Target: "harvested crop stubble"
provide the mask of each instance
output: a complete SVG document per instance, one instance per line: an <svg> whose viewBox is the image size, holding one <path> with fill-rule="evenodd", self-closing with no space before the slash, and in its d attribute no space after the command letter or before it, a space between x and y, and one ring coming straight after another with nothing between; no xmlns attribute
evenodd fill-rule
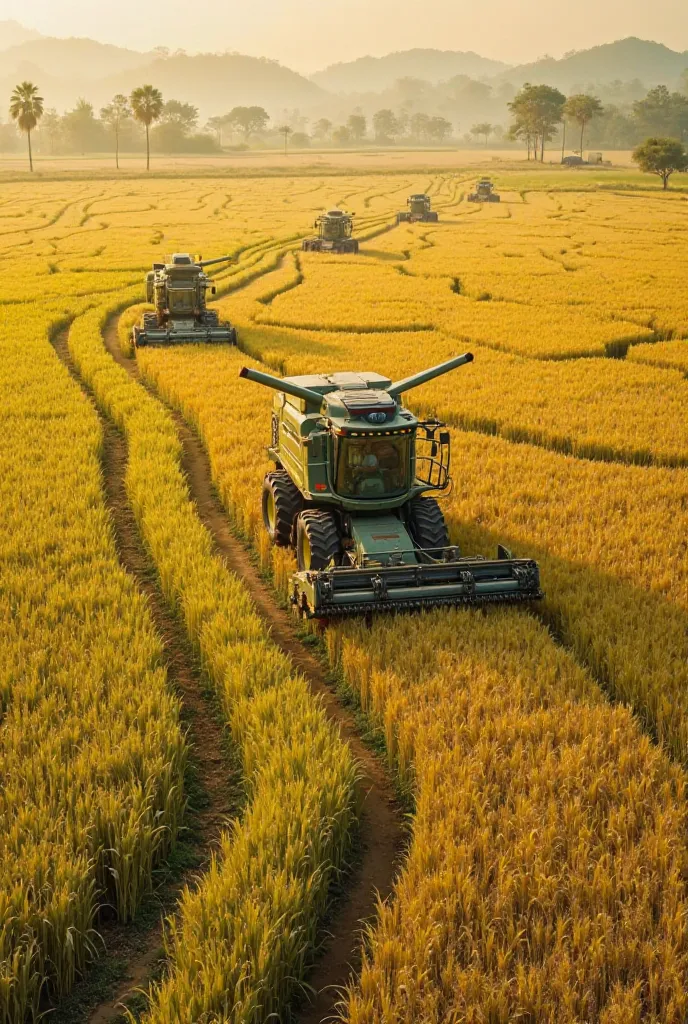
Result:
<svg viewBox="0 0 688 1024"><path fill-rule="evenodd" d="M354 625L327 632L332 658L385 735L388 752L405 784L418 789L418 813L413 850L394 905L384 911L374 934L360 994L350 995L350 1020L393 1021L464 1019L506 1021L529 1011L540 1020L618 1020L630 1008L650 1020L679 1021L687 1006L681 979L688 962L681 919L688 906L684 884L683 824L686 813L682 771L644 737L626 709L609 707L588 674L554 646L545 629L523 612L445 613L378 621L371 632ZM240 433L248 415L268 421L272 394L245 386L236 376L241 353L188 351L140 353L141 365L164 395L196 423L207 444L220 494L240 525L267 554L256 498L261 478L260 440ZM283 575L290 562L278 551L273 565Z"/></svg>
<svg viewBox="0 0 688 1024"><path fill-rule="evenodd" d="M0 1022L16 1024L37 1012L42 994L54 1000L68 991L96 950L95 923L99 905L109 904L124 922L132 917L151 886L153 867L173 846L182 815L186 748L179 722L179 704L168 690L160 645L144 600L118 562L110 520L102 497L99 460L102 438L97 416L59 361L48 339L65 315L48 306L11 311L0 328L1 430L0 483L3 517L0 546L0 634L3 656L0 672L0 775ZM84 309L73 301L72 316Z"/></svg>
<svg viewBox="0 0 688 1024"><path fill-rule="evenodd" d="M356 767L350 753L288 658L273 645L243 585L212 551L212 543L191 502L180 465L180 445L171 416L107 356L99 333L113 307L113 301L82 316L70 332L70 349L80 371L107 412L126 433L130 449L126 484L131 503L159 574L164 593L181 616L220 699L229 728L240 751L250 805L242 821L234 824L223 840L222 852L194 892L185 891L168 933L169 975L153 989L146 1021L158 1023L199 1020L204 1015L239 1016L249 1024L262 1024L271 1013L282 1014L303 976L315 941L318 922L325 908L329 884L346 863L356 811Z"/></svg>

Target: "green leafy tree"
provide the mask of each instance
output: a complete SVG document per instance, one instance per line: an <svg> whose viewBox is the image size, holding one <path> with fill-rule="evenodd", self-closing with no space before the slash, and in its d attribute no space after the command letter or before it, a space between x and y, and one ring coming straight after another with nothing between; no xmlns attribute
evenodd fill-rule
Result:
<svg viewBox="0 0 688 1024"><path fill-rule="evenodd" d="M566 119L577 123L580 128L580 156L583 157L585 127L594 119L602 115L603 107L599 98L585 94L575 94L567 99L563 108L563 121L565 127Z"/></svg>
<svg viewBox="0 0 688 1024"><path fill-rule="evenodd" d="M351 114L348 118L346 127L348 128L352 139L355 143L361 143L366 136L367 128L367 122L365 116L358 114Z"/></svg>
<svg viewBox="0 0 688 1024"><path fill-rule="evenodd" d="M252 133L264 131L269 120L269 115L261 106L237 106L232 109L228 116L228 123L244 132L245 140L247 143Z"/></svg>
<svg viewBox="0 0 688 1024"><path fill-rule="evenodd" d="M93 106L84 98L80 98L72 111L67 111L62 120L63 127L73 149L79 152L83 155L87 152L99 151L103 142L103 125L95 118Z"/></svg>
<svg viewBox="0 0 688 1024"><path fill-rule="evenodd" d="M663 84L650 90L643 100L637 101L633 104L633 117L639 128L643 131L649 132L652 136L686 138L688 134L688 98L677 91L672 93Z"/></svg>
<svg viewBox="0 0 688 1024"><path fill-rule="evenodd" d="M429 127L431 119L429 115L423 112L418 112L410 116L408 128L413 139L423 142L428 140L430 134Z"/></svg>
<svg viewBox="0 0 688 1024"><path fill-rule="evenodd" d="M40 131L42 137L45 132L49 141L51 156L55 151L55 145L57 140L60 136L62 128L62 119L55 108L48 108L42 117Z"/></svg>
<svg viewBox="0 0 688 1024"><path fill-rule="evenodd" d="M323 117L316 121L313 127L312 136L319 141L325 140L330 133L333 126L332 122L328 119Z"/></svg>
<svg viewBox="0 0 688 1024"><path fill-rule="evenodd" d="M119 150L121 130L123 123L131 118L132 112L127 97L122 94L116 94L110 104L102 108L100 114L101 120L110 128L114 135L115 139L115 148L116 168L119 169Z"/></svg>
<svg viewBox="0 0 688 1024"><path fill-rule="evenodd" d="M161 123L173 125L177 127L185 134L194 130L197 125L199 113L198 109L191 104L172 99L166 102L163 107L160 117Z"/></svg>
<svg viewBox="0 0 688 1024"><path fill-rule="evenodd" d="M392 110L388 109L381 109L374 114L373 119L373 126L376 140L384 144L392 141L398 132L398 122Z"/></svg>
<svg viewBox="0 0 688 1024"><path fill-rule="evenodd" d="M343 147L349 145L352 140L352 136L350 128L346 125L342 125L335 129L332 135L334 142L338 145Z"/></svg>
<svg viewBox="0 0 688 1024"><path fill-rule="evenodd" d="M688 153L683 145L679 140L665 137L650 137L635 149L631 158L637 163L642 171L657 175L662 179L664 191L668 188L669 180L672 174L688 170Z"/></svg>
<svg viewBox="0 0 688 1024"><path fill-rule="evenodd" d="M10 115L21 131L27 134L29 160L31 173L33 169L33 164L31 142L31 133L37 126L44 112L44 100L38 93L38 87L29 81L24 81L13 89L10 100Z"/></svg>
<svg viewBox="0 0 688 1024"><path fill-rule="evenodd" d="M428 133L431 139L437 142L442 143L451 132L452 128L451 122L441 116L437 115L430 118L428 126Z"/></svg>
<svg viewBox="0 0 688 1024"><path fill-rule="evenodd" d="M488 145L488 141L494 130L494 128L492 124L488 122L481 122L474 125L470 130L471 135L478 137L484 137L486 147Z"/></svg>
<svg viewBox="0 0 688 1024"><path fill-rule="evenodd" d="M556 88L545 85L532 85L527 82L508 105L513 118L510 135L514 138L525 138L528 144L528 158L532 146L536 160L540 147L540 160L544 162L545 142L553 139L557 126L561 123L566 97Z"/></svg>
<svg viewBox="0 0 688 1024"><path fill-rule="evenodd" d="M160 90L148 84L136 88L131 94L130 99L131 107L134 118L145 126L146 140L146 162L147 170L150 170L150 128L152 124L160 119L164 105L162 94Z"/></svg>

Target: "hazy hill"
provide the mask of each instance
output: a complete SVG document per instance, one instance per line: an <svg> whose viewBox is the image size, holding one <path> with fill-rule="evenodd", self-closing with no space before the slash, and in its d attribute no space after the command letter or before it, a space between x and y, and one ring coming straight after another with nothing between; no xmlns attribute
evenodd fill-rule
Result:
<svg viewBox="0 0 688 1024"><path fill-rule="evenodd" d="M1 65L3 76L15 76L25 67L37 68L46 75L83 81L100 78L149 63L153 55L138 52L84 38L62 38L42 37L8 47L3 53Z"/></svg>
<svg viewBox="0 0 688 1024"><path fill-rule="evenodd" d="M157 86L166 98L177 98L194 104L207 114L225 113L235 105L260 105L276 115L286 108L304 106L319 100L324 95L318 86L301 75L274 61L235 54L201 54L196 56L178 55L156 60L136 69L98 82L96 91L99 97L107 98L119 91L126 93L143 82L150 82Z"/></svg>
<svg viewBox="0 0 688 1024"><path fill-rule="evenodd" d="M659 43L631 37L618 41L575 52L560 59L547 58L506 70L498 77L502 80L509 81L519 86L528 81L535 84L546 83L568 92L575 85L639 79L648 86L661 83L671 85L688 66L688 52L677 52Z"/></svg>
<svg viewBox="0 0 688 1024"><path fill-rule="evenodd" d="M11 47L16 46L28 41L42 38L41 34L34 30L25 28L23 25L13 20L0 21L0 51L4 51Z"/></svg>
<svg viewBox="0 0 688 1024"><path fill-rule="evenodd" d="M380 92L392 86L398 78L409 77L419 78L434 83L447 80L462 73L473 78L491 77L508 68L501 62L482 57L473 52L447 51L432 49L412 49L393 53L383 57L365 56L350 62L336 63L310 76L312 81L324 89L337 93L353 93Z"/></svg>

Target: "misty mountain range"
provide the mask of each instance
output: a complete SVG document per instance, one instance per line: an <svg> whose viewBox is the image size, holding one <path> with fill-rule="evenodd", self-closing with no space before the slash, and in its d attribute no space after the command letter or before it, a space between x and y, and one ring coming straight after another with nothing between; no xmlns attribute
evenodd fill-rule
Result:
<svg viewBox="0 0 688 1024"><path fill-rule="evenodd" d="M527 82L552 84L565 92L607 83L640 81L647 87L662 83L674 88L688 64L688 52L677 52L659 43L631 38L567 54L561 59L546 57L529 64L512 67L471 52L415 49L335 64L307 77L271 60L232 53L188 55L182 52L170 54L163 50L144 53L87 39L45 37L12 21L0 22L0 96L8 96L18 81L28 78L38 84L49 108L68 109L83 95L97 109L119 92L129 94L133 88L148 81L161 89L165 98L177 98L195 104L205 116L220 114L238 104L259 104L276 116L287 108L298 108L306 116L335 116L357 104L368 110L402 79L412 78L435 85L463 76L490 86L496 95Z"/></svg>

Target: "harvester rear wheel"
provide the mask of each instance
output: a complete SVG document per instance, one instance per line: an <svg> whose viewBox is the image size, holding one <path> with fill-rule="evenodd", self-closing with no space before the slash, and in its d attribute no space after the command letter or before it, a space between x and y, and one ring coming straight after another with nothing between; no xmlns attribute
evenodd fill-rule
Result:
<svg viewBox="0 0 688 1024"><path fill-rule="evenodd" d="M441 559L443 552L450 544L448 529L441 509L437 501L431 497L417 497L410 502L408 508L408 522L411 534L417 546L422 550L430 549L430 558Z"/></svg>
<svg viewBox="0 0 688 1024"><path fill-rule="evenodd" d="M302 495L287 473L282 470L276 470L266 475L263 486L262 505L263 521L272 542L279 546L288 547L292 541L294 523L303 506Z"/></svg>
<svg viewBox="0 0 688 1024"><path fill-rule="evenodd" d="M330 512L308 508L300 514L297 521L297 563L299 571L317 570L324 569L333 558L337 564L341 556L341 540L334 517Z"/></svg>

